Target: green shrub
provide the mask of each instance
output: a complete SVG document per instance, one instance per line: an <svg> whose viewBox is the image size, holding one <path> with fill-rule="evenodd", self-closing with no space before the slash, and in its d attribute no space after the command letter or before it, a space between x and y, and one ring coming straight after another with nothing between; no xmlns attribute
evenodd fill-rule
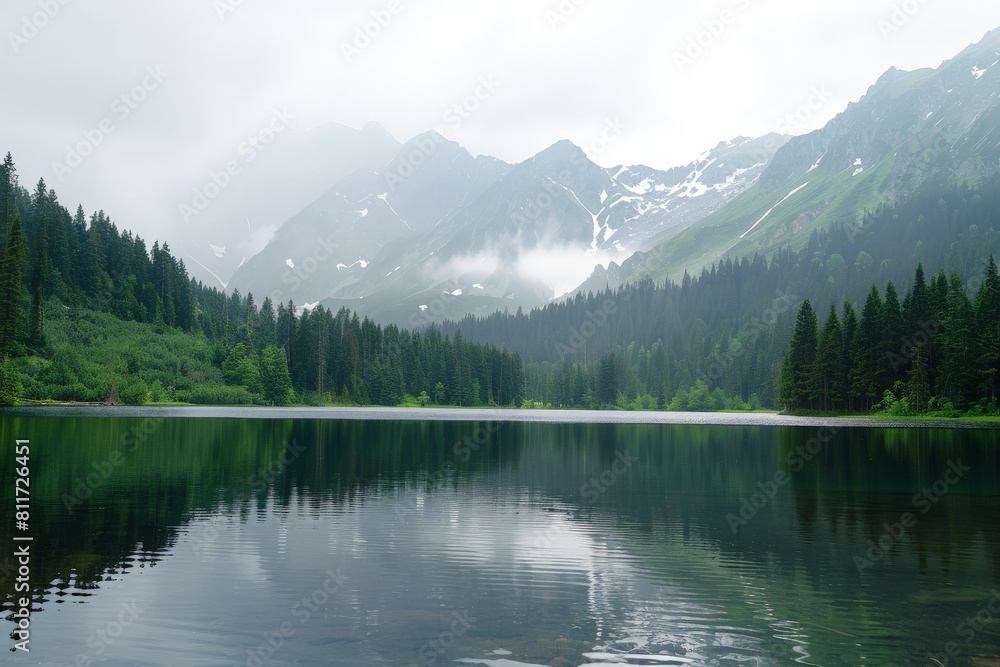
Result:
<svg viewBox="0 0 1000 667"><path fill-rule="evenodd" d="M11 363L4 358L0 363L0 405L16 405L18 399L23 393L23 387L21 383L19 374Z"/></svg>
<svg viewBox="0 0 1000 667"><path fill-rule="evenodd" d="M149 390L145 382L139 378L127 377L121 380L118 385L118 397L120 405L143 405L149 401Z"/></svg>
<svg viewBox="0 0 1000 667"><path fill-rule="evenodd" d="M200 405L250 405L254 403L252 395L245 387L235 386L213 385L215 386L202 386L196 387L187 392L178 392L178 399L190 403Z"/></svg>

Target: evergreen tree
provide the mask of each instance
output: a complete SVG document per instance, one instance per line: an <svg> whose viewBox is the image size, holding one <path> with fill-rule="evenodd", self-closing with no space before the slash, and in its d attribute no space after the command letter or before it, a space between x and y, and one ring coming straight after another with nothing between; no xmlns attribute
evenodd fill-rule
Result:
<svg viewBox="0 0 1000 667"><path fill-rule="evenodd" d="M904 318L906 330L912 332L919 331L925 327L931 316L924 270L922 264L918 263L915 271L912 285L908 300L908 307L904 309Z"/></svg>
<svg viewBox="0 0 1000 667"><path fill-rule="evenodd" d="M918 346L909 375L905 396L910 407L915 413L922 413L926 411L930 397L930 384L924 346Z"/></svg>
<svg viewBox="0 0 1000 667"><path fill-rule="evenodd" d="M612 352L601 359L600 364L598 398L603 405L611 405L615 403L617 399L619 388L618 366L616 353Z"/></svg>
<svg viewBox="0 0 1000 667"><path fill-rule="evenodd" d="M800 308L787 356L782 366L782 374L779 382L780 392L778 400L789 409L794 410L809 406L811 397L814 393L812 384L814 363L816 358L818 344L817 337L817 321L815 313L809 300L805 300Z"/></svg>
<svg viewBox="0 0 1000 667"><path fill-rule="evenodd" d="M4 358L0 358L0 406L6 406L15 405L23 390L16 371L14 369L9 359Z"/></svg>
<svg viewBox="0 0 1000 667"><path fill-rule="evenodd" d="M103 256L100 232L98 228L99 220L96 214L91 219L90 225L85 234L85 242L78 268L78 276L77 283L89 297L94 298L100 294L103 283ZM154 258L158 257L159 251L158 244L154 244L153 249Z"/></svg>
<svg viewBox="0 0 1000 667"><path fill-rule="evenodd" d="M896 380L903 378L909 366L909 360L903 356L904 344L902 310L893 281L889 280L885 290L885 298L883 302L880 332L881 338L877 384L882 389L891 389Z"/></svg>
<svg viewBox="0 0 1000 667"><path fill-rule="evenodd" d="M849 410L854 410L854 398L851 393L851 377L853 372L855 341L857 335L858 325L857 315L851 302L845 302L843 306L842 335L842 345L841 352L843 375L841 382L843 389L845 407Z"/></svg>
<svg viewBox="0 0 1000 667"><path fill-rule="evenodd" d="M261 353L260 375L263 391L264 401L271 405L280 406L289 404L293 399L292 383L284 352L276 346L269 346Z"/></svg>
<svg viewBox="0 0 1000 667"><path fill-rule="evenodd" d="M9 151L0 167L0 251L4 248L8 241L8 231L14 217L17 213L16 198L18 187L18 179L14 162Z"/></svg>
<svg viewBox="0 0 1000 667"><path fill-rule="evenodd" d="M276 315L273 303L270 297L266 297L261 306L258 320L259 324L254 338L262 348L272 345L277 344L276 327Z"/></svg>
<svg viewBox="0 0 1000 667"><path fill-rule="evenodd" d="M975 365L978 352L977 336L975 334L975 314L958 274L953 274L949 282L947 314L945 318L942 336L942 357L939 382L939 394L953 403L956 408L965 409L971 401L975 384Z"/></svg>
<svg viewBox="0 0 1000 667"><path fill-rule="evenodd" d="M991 254L983 283L976 296L975 305L975 312L981 352L980 359L980 374L986 397L992 401L996 398L1000 376L1000 277L994 258Z"/></svg>
<svg viewBox="0 0 1000 667"><path fill-rule="evenodd" d="M819 338L812 377L811 399L818 401L819 408L826 411L842 407L844 399L844 377L843 340L841 327L835 307L832 305Z"/></svg>
<svg viewBox="0 0 1000 667"><path fill-rule="evenodd" d="M882 300L874 284L862 310L862 314L854 340L852 371L850 379L850 396L858 401L862 410L869 410L882 395L878 381L878 373L880 365L880 353L883 348L882 323Z"/></svg>
<svg viewBox="0 0 1000 667"><path fill-rule="evenodd" d="M48 248L49 243L48 196L44 180L40 179L32 201L32 216L34 220L34 248L32 253L31 274L29 284L29 290L31 297L31 305L29 313L29 343L36 348L43 344L44 311L44 303L48 287L50 268L50 262Z"/></svg>
<svg viewBox="0 0 1000 667"><path fill-rule="evenodd" d="M16 356L19 349L19 342L23 329L22 319L23 315L23 306L22 267L25 260L25 242L19 215L15 212L7 231L7 240L0 266L0 357Z"/></svg>

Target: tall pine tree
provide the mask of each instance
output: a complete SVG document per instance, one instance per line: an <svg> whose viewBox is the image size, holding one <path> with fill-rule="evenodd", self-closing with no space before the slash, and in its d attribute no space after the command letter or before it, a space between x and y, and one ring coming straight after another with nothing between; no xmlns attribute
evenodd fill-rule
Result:
<svg viewBox="0 0 1000 667"><path fill-rule="evenodd" d="M16 356L20 348L20 339L23 331L22 280L22 268L25 261L25 241L19 215L15 212L7 231L7 241L0 266L0 357Z"/></svg>
<svg viewBox="0 0 1000 667"><path fill-rule="evenodd" d="M862 310L862 314L854 340L852 372L850 379L850 396L859 402L861 408L866 411L872 407L881 395L878 380L881 352L883 348L882 323L882 301L877 288L873 285Z"/></svg>
<svg viewBox="0 0 1000 667"><path fill-rule="evenodd" d="M819 409L828 411L842 407L844 396L844 377L843 340L841 327L835 307L831 305L830 311L819 338L813 372L811 398L817 401Z"/></svg>
<svg viewBox="0 0 1000 667"><path fill-rule="evenodd" d="M808 298L803 303L798 313L795 328L787 355L782 365L778 401L791 410L800 409L811 405L813 371L818 346L817 335L817 318Z"/></svg>
<svg viewBox="0 0 1000 667"><path fill-rule="evenodd" d="M985 396L992 401L996 399L997 391L1000 386L1000 275L994 258L991 254L983 283L977 294L975 302L975 312L981 352L980 361L980 374Z"/></svg>

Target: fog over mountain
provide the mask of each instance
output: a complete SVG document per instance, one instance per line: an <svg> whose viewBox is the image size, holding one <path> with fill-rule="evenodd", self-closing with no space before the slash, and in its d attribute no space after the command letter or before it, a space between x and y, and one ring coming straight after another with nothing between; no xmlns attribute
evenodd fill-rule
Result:
<svg viewBox="0 0 1000 667"><path fill-rule="evenodd" d="M665 171L639 165L601 168L571 141L562 140L516 166L488 156L473 157L465 148L432 131L408 141L394 158L375 170L361 170L340 182L280 228L270 245L235 272L231 287L279 302L342 304L385 321L410 324L508 308L540 306L576 288L596 266L622 261L708 215L753 184L788 137L773 134L757 140L742 137L718 145L691 164Z"/></svg>
<svg viewBox="0 0 1000 667"><path fill-rule="evenodd" d="M461 145L473 156L491 156L516 166L560 140L572 141L596 166L647 165L652 171L690 164L708 148L732 138L807 133L823 126L892 65L903 71L937 66L1000 22L1000 6L980 0L905 5L857 0L804 7L731 0L718 5L514 1L490 6L447 0L430 6L380 3L345 6L306 0L293 13L276 4L225 1L148 6L117 0L96 0L87 4L12 0L0 8L5 46L0 52L0 80L11 97L0 122L2 146L13 153L25 185L43 177L69 209L104 210L120 227L169 244L197 278L219 285L227 284L240 262L259 253L279 226L302 211L342 179L362 169L375 170L393 158L401 144L431 129ZM622 127L610 142L603 138L609 121ZM389 134L362 132L374 120ZM619 184L638 187L628 174L620 174Z"/></svg>
<svg viewBox="0 0 1000 667"><path fill-rule="evenodd" d="M737 258L758 253L766 257L782 246L803 247L812 233L835 222L864 228L864 213L887 203L905 200L928 186L940 184L973 184L1000 171L1000 29L996 29L935 69L928 68L906 72L893 67L886 71L857 103L853 103L821 129L792 139L780 149L756 183L729 205L695 225L670 242L630 258L621 269L598 270L590 282L611 286L646 276L680 278L684 271L695 273L726 255Z"/></svg>

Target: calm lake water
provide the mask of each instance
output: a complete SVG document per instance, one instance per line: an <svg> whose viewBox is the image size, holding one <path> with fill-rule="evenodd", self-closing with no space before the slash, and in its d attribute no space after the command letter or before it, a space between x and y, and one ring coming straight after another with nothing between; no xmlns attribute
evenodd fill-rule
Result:
<svg viewBox="0 0 1000 667"><path fill-rule="evenodd" d="M6 509L0 521L0 585L6 610L0 663L16 665L485 665L489 667L616 665L1000 665L1000 475L997 431L985 429L886 428L768 425L768 419L722 425L327 420L247 410L194 419L179 411L94 418L70 413L0 412L0 472ZM10 613L16 584L15 535L31 535L31 581L34 597L29 654L16 650ZM27 534L13 525L16 439L30 439L31 519Z"/></svg>

